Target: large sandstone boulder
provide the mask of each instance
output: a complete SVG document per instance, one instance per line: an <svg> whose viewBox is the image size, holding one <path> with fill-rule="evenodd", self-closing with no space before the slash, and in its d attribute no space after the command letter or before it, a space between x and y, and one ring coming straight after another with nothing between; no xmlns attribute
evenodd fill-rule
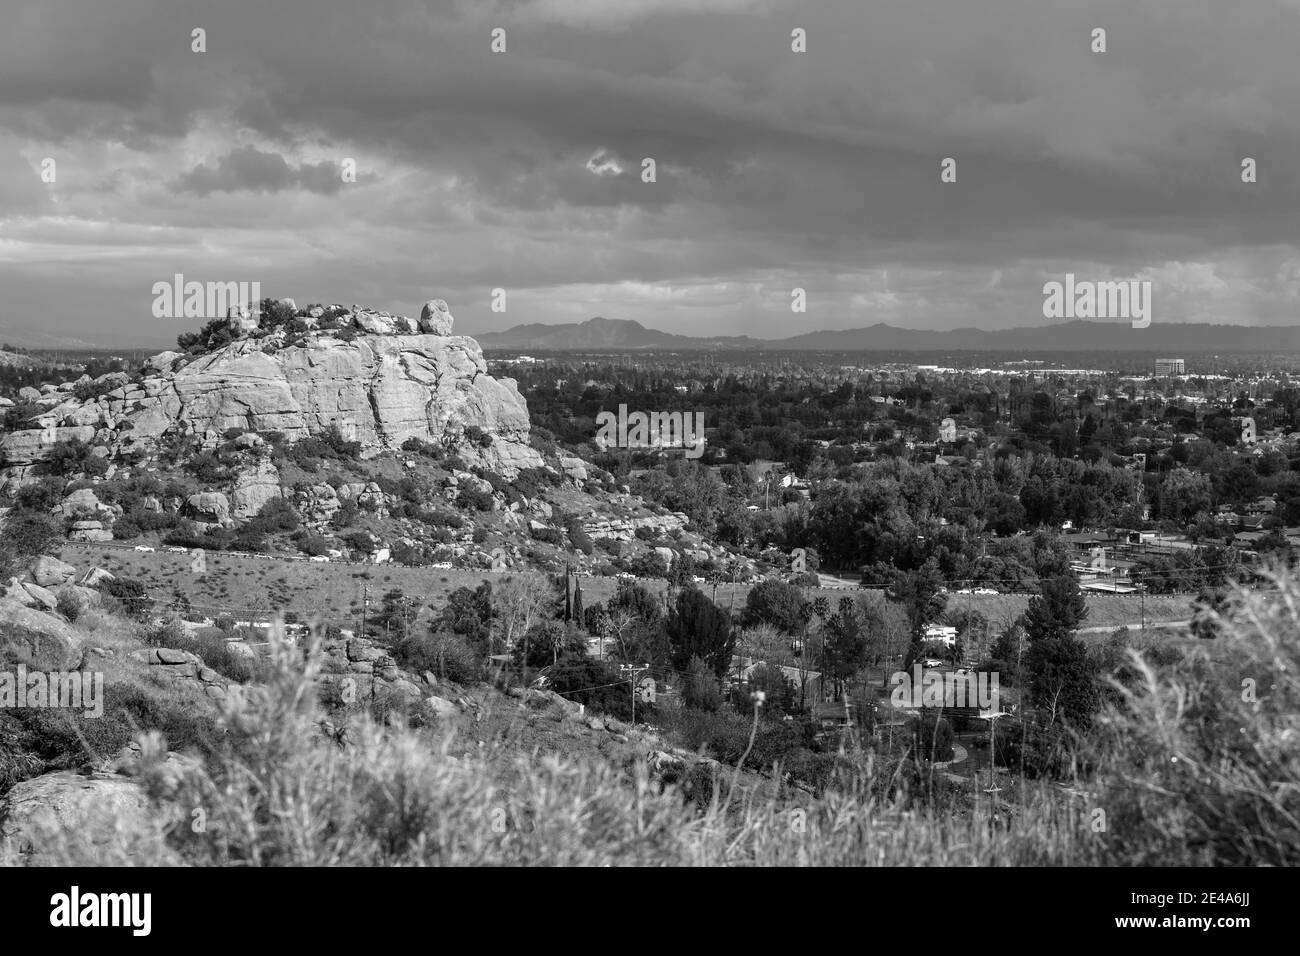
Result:
<svg viewBox="0 0 1300 956"><path fill-rule="evenodd" d="M76 584L65 584L55 589L55 596L61 599L66 598L77 603L82 607L95 607L100 605L102 601L100 592L92 588Z"/></svg>
<svg viewBox="0 0 1300 956"><path fill-rule="evenodd" d="M143 831L149 827L152 816L146 795L138 784L127 777L106 773L83 774L71 771L59 771L17 783L0 801L0 852L31 858L40 858L49 841L71 840L82 844L103 845L119 838L122 832Z"/></svg>
<svg viewBox="0 0 1300 956"><path fill-rule="evenodd" d="M8 652L44 670L70 670L78 668L83 656L83 642L78 632L58 618L48 613L23 606L18 600L6 596L0 598L0 653Z"/></svg>
<svg viewBox="0 0 1300 956"><path fill-rule="evenodd" d="M143 367L146 373L162 374L170 371L176 360L182 358L182 353L174 351L165 351L144 360Z"/></svg>
<svg viewBox="0 0 1300 956"><path fill-rule="evenodd" d="M569 456L561 456L559 460L560 465L565 474L570 479L580 483L587 481L588 475L585 462L581 459Z"/></svg>
<svg viewBox="0 0 1300 956"><path fill-rule="evenodd" d="M427 301L423 307L419 322L420 331L427 334L442 336L451 336L454 320L445 301L440 299L435 299Z"/></svg>
<svg viewBox="0 0 1300 956"><path fill-rule="evenodd" d="M61 511L63 515L85 517L91 519L98 518L101 513L111 512L110 508L101 503L92 489L84 488L72 492L65 497L61 506Z"/></svg>
<svg viewBox="0 0 1300 956"><path fill-rule="evenodd" d="M40 587L53 587L70 582L75 579L77 572L75 567L56 558L48 556L41 556L36 559L31 569L33 578Z"/></svg>
<svg viewBox="0 0 1300 956"><path fill-rule="evenodd" d="M30 607L52 611L57 610L58 604L56 595L50 590L30 582L24 582L19 585L23 593L17 596L20 602Z"/></svg>
<svg viewBox="0 0 1300 956"><path fill-rule="evenodd" d="M114 540L112 531L104 528L103 523L97 520L79 520L72 524L69 534L69 540L84 542L106 542Z"/></svg>
<svg viewBox="0 0 1300 956"><path fill-rule="evenodd" d="M84 587L97 588L107 581L111 581L116 579L112 573L102 568L94 568L86 573L81 582Z"/></svg>
<svg viewBox="0 0 1300 956"><path fill-rule="evenodd" d="M199 521L211 524L229 525L231 521L230 503L225 494L220 492L202 492L189 496L186 500L186 508L189 514Z"/></svg>
<svg viewBox="0 0 1300 956"><path fill-rule="evenodd" d="M226 701L232 685L228 680L204 664L201 658L191 652L170 648L149 647L130 652L130 658L148 666L150 675L160 677L182 690L202 695L211 700Z"/></svg>

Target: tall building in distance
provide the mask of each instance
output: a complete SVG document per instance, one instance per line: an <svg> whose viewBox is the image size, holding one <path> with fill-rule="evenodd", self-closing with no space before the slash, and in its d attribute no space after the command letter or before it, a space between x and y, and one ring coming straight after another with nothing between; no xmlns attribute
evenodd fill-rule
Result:
<svg viewBox="0 0 1300 956"><path fill-rule="evenodd" d="M1158 376L1185 375L1185 359L1157 359L1155 362L1155 374Z"/></svg>

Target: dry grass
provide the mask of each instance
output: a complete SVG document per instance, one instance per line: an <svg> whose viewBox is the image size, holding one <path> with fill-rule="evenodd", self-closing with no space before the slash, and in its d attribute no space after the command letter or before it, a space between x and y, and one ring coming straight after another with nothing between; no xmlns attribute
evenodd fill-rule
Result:
<svg viewBox="0 0 1300 956"><path fill-rule="evenodd" d="M1300 583L1280 577L1278 594L1241 594L1241 612L1218 641L1160 670L1135 659L1138 675L1078 750L1092 770L1065 786L1043 781L1005 791L995 808L982 793L929 795L890 785L900 766L869 754L848 755L853 768L819 799L778 785L731 788L729 773L718 779L713 802L701 809L650 778L633 748L585 749L565 742L581 732L557 717L500 712L485 719L494 739L484 742L454 727L385 726L357 713L342 734L322 734L313 658L277 643L266 687L252 689L222 713L225 745L183 773L163 759L167 744L156 734L144 735L145 781L159 811L137 828L105 817L91 841L84 834L46 833L41 862L75 865L112 863L218 865L956 865L1297 865L1300 856ZM1242 699L1242 680L1255 681L1256 701ZM196 831L194 810L202 810L204 826Z"/></svg>

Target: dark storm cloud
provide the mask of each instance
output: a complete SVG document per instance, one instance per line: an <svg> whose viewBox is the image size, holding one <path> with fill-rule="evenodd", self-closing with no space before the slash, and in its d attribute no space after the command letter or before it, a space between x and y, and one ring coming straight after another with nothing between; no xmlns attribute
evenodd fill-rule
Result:
<svg viewBox="0 0 1300 956"><path fill-rule="evenodd" d="M279 154L261 151L250 145L221 157L212 165L202 163L173 181L172 186L177 192L190 192L205 196L214 192L232 192L242 190L257 192L276 192L297 189L328 195L338 192L343 183L339 165L323 162L293 166Z"/></svg>
<svg viewBox="0 0 1300 956"><path fill-rule="evenodd" d="M1300 147L1297 3L1268 0L1227 8L1214 0L947 2L943 0L721 0L706 6L689 0L531 0L458 2L306 0L14 0L0 43L0 143L31 168L41 155L57 154L69 174L53 189L32 176L0 186L7 216L29 215L0 261L13 281L35 288L45 278L22 263L53 256L75 271L95 222L133 223L153 239L141 246L103 234L143 279L201 249L205 267L267 268L266 282L300 297L336 297L406 310L434 293L446 294L467 329L605 313L688 332L706 307L718 331L789 332L789 286L810 288L809 325L1014 325L1039 321L1042 281L1067 270L1157 277L1172 320L1273 321L1293 314ZM492 315L485 308L490 288L515 289L529 314ZM1242 157L1259 159L1259 183L1240 183ZM343 158L356 159L359 182L345 185L337 173ZM939 183L939 162L957 159L958 183ZM808 53L790 52L790 29L807 29ZM1108 29L1106 54L1089 51L1092 27ZM507 30L507 53L489 51L492 28ZM658 182L641 182L643 158L657 161ZM206 29L207 52L191 52L191 30Z"/></svg>

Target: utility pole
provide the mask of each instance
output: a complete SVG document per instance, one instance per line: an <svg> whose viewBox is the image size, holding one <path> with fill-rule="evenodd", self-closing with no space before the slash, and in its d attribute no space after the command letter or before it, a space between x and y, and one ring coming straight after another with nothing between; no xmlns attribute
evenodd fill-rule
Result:
<svg viewBox="0 0 1300 956"><path fill-rule="evenodd" d="M361 623L361 631L358 636L364 638L366 635L366 623L368 607L368 585L363 585L363 601Z"/></svg>
<svg viewBox="0 0 1300 956"><path fill-rule="evenodd" d="M990 797L989 812L991 821L996 804L995 792L999 792L1001 788L995 786L994 776L995 754L995 735L994 731L996 718L1008 715L1003 711L994 711L987 714L981 714L980 717L989 721L990 736L989 741L989 784L986 791ZM978 782L976 778L975 785L978 793Z"/></svg>
<svg viewBox="0 0 1300 956"><path fill-rule="evenodd" d="M1145 635L1145 581L1140 579L1138 583L1140 602L1140 629L1142 634Z"/></svg>
<svg viewBox="0 0 1300 956"><path fill-rule="evenodd" d="M635 710L637 683L637 677L638 673L649 670L649 665L644 665L622 664L620 667L620 673L627 674L629 678L629 682L631 690L632 724L635 725Z"/></svg>

